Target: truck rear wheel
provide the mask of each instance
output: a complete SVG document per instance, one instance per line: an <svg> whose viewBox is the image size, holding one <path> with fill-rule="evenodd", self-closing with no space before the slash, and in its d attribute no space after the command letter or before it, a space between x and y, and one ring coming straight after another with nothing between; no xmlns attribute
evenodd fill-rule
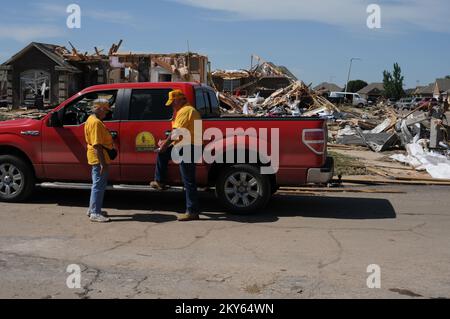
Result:
<svg viewBox="0 0 450 319"><path fill-rule="evenodd" d="M34 174L30 166L19 157L7 155L0 155L0 201L7 202L18 202L23 201L29 197L34 189L35 185L35 179Z"/></svg>
<svg viewBox="0 0 450 319"><path fill-rule="evenodd" d="M226 169L220 175L216 184L216 195L225 207L232 213L243 214L254 212L257 210L265 207L271 197L271 187L269 178L267 176L261 175L258 168L248 165L237 165Z"/></svg>

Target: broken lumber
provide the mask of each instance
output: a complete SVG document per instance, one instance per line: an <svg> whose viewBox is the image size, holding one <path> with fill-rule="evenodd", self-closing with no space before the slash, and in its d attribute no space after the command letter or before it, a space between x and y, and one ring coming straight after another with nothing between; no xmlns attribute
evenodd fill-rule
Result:
<svg viewBox="0 0 450 319"><path fill-rule="evenodd" d="M432 182L436 181L445 183L449 183L450 185L450 180L446 179L440 179L428 178L424 178L408 177L396 176L394 177L398 180L407 181L423 181Z"/></svg>
<svg viewBox="0 0 450 319"><path fill-rule="evenodd" d="M343 188L324 188L310 187L312 188L305 187L301 188L291 187L281 187L279 191L301 192L306 191L320 192L337 193L343 193L347 192L352 193L383 193L402 194L406 193L405 191L395 190L370 189L365 189Z"/></svg>
<svg viewBox="0 0 450 319"><path fill-rule="evenodd" d="M383 177L388 178L392 176L390 175L386 172L376 168L372 167L366 167L367 171L368 171L377 175L379 175Z"/></svg>
<svg viewBox="0 0 450 319"><path fill-rule="evenodd" d="M386 179L378 179L371 177L366 177L360 176L362 177L342 177L340 180L342 182L357 184L376 185L388 184L407 185L433 185L450 186L450 182L443 181L435 179L431 180L425 180L421 179L415 180L408 180ZM334 180L338 182L339 180Z"/></svg>

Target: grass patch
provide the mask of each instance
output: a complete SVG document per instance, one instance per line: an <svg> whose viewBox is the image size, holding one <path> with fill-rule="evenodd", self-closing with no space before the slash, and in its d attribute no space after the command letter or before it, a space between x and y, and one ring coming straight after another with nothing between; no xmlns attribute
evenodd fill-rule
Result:
<svg viewBox="0 0 450 319"><path fill-rule="evenodd" d="M1 114L0 115L0 121L6 121L8 119L5 115Z"/></svg>
<svg viewBox="0 0 450 319"><path fill-rule="evenodd" d="M344 176L365 175L369 174L365 166L361 161L356 158L331 151L330 150L329 155L333 157L335 162L335 174L336 176L340 175Z"/></svg>

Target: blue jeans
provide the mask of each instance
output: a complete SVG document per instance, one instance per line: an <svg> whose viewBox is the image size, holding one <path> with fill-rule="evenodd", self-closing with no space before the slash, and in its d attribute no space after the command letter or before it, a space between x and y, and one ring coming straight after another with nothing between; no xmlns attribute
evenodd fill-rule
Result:
<svg viewBox="0 0 450 319"><path fill-rule="evenodd" d="M186 200L186 212L188 213L195 214L199 213L199 209L197 189L196 178L196 165L193 159L190 163L180 162L180 172L184 186L185 190ZM166 152L158 154L155 175L155 181L162 183L167 183L167 175L168 165L171 158L172 147L169 147ZM194 160L194 150L192 146L191 155Z"/></svg>
<svg viewBox="0 0 450 319"><path fill-rule="evenodd" d="M100 165L93 165L92 168L92 186L90 199L89 212L93 214L101 215L105 191L107 186L108 174L109 173L105 172L101 175L100 173L101 167Z"/></svg>

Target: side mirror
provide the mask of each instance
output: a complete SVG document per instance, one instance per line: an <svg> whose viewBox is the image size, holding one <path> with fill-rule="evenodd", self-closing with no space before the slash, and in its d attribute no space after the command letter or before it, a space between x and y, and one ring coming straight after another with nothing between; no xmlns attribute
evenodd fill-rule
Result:
<svg viewBox="0 0 450 319"><path fill-rule="evenodd" d="M59 116L59 113L57 112L52 112L48 124L49 127L63 127L63 124Z"/></svg>

